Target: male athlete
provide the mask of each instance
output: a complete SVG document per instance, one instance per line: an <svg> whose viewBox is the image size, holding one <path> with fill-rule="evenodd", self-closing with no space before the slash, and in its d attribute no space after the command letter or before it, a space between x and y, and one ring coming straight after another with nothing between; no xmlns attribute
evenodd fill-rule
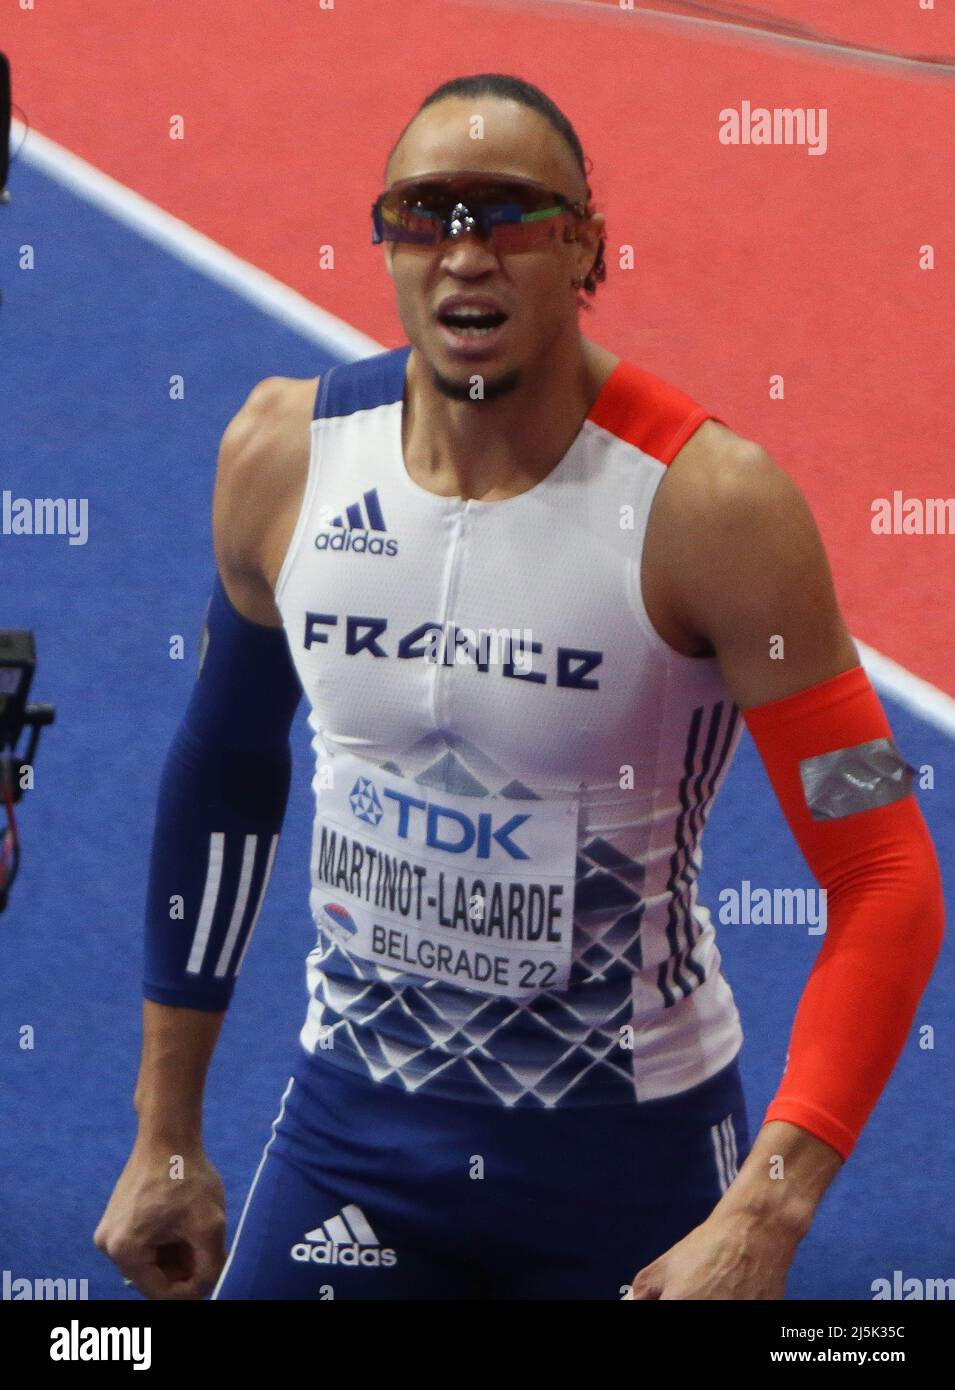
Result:
<svg viewBox="0 0 955 1390"><path fill-rule="evenodd" d="M395 145L373 213L409 346L305 380L268 379L255 388L222 437L212 512L217 569L194 694L167 760L159 799L148 903L143 1059L135 1099L140 1131L94 1239L148 1298L237 1298L766 1299L783 1297L788 1267L827 1186L851 1150L901 1052L940 945L943 917L939 869L906 765L837 607L825 554L805 500L769 458L675 388L580 336L578 295L603 279L605 235L574 128L542 92L516 78L486 75L446 83L428 98ZM702 829L746 721L794 834L828 899L828 931L798 1008L782 1082L751 1148L737 1062L741 1026L697 883ZM205 1074L266 887L289 791L289 727L303 688L311 707L317 807L311 869L317 944L308 961L310 1005L278 1116L226 1259L223 1187L200 1141ZM185 1156L185 1179L169 1180L169 1153Z"/></svg>

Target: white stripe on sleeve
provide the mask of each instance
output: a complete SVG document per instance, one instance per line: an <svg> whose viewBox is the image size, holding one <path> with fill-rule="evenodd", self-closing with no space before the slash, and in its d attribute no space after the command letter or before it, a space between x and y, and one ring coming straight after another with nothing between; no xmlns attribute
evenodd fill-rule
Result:
<svg viewBox="0 0 955 1390"><path fill-rule="evenodd" d="M221 950L215 970L215 978L221 978L226 974L228 963L234 949L247 906L258 838L257 834L246 834L238 890L227 934Z"/></svg>
<svg viewBox="0 0 955 1390"><path fill-rule="evenodd" d="M213 832L210 837L209 858L205 883L198 920L187 965L187 973L200 974L219 894L224 857L224 843L225 837L223 832Z"/></svg>
<svg viewBox="0 0 955 1390"><path fill-rule="evenodd" d="M273 835L257 904L244 946L235 970L235 977L239 975L247 952L261 911L271 875L279 839L279 833Z"/></svg>

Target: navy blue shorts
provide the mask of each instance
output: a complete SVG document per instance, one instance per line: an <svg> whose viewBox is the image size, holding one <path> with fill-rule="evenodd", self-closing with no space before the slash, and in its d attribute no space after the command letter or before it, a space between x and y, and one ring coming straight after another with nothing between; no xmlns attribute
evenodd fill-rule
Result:
<svg viewBox="0 0 955 1390"><path fill-rule="evenodd" d="M749 1147L747 1118L737 1062L679 1096L627 1106L516 1109L418 1096L347 1073L317 1056L302 1062L288 1088L250 1192L215 1299L620 1299L635 1274L706 1218L741 1166Z"/></svg>

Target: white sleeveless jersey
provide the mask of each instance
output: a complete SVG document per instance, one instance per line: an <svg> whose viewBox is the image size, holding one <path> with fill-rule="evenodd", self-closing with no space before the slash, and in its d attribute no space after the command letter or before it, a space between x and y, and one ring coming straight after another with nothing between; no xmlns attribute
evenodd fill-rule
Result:
<svg viewBox="0 0 955 1390"><path fill-rule="evenodd" d="M488 502L433 495L409 477L402 452L402 400L409 346L328 371L318 389L305 495L275 593L307 701L316 761L310 904L319 936L308 960L309 1009L300 1040L308 1052L379 1082L440 1097L520 1106L599 1105L658 1099L696 1086L735 1058L743 1037L706 908L696 900L703 827L741 735L741 719L715 660L682 657L655 633L641 598L640 562L650 505L669 463L710 412L634 364L619 362L566 455L545 479L518 497Z"/></svg>

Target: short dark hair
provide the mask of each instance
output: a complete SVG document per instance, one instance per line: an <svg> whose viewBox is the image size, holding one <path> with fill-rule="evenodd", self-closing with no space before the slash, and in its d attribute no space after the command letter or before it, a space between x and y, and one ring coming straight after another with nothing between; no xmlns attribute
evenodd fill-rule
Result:
<svg viewBox="0 0 955 1390"><path fill-rule="evenodd" d="M592 164L585 155L579 138L571 122L555 103L540 89L524 79L504 74L486 73L450 79L433 90L423 101L403 129L388 155L386 170L407 130L420 113L443 99L452 97L473 98L488 96L515 101L541 114L566 143L573 154L586 186L586 201L592 212L592 191L587 180ZM599 283L606 279L605 249L607 237L601 236L594 264L582 283L582 288L586 294L593 296ZM581 307L591 307L585 300L577 299Z"/></svg>

